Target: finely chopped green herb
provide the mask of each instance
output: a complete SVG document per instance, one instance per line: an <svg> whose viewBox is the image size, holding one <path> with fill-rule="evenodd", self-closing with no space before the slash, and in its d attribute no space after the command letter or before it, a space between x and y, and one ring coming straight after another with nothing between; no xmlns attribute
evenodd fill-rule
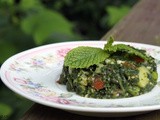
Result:
<svg viewBox="0 0 160 120"><path fill-rule="evenodd" d="M66 85L68 91L75 92L81 96L87 97L104 99L117 98L123 98L137 96L148 92L152 90L157 83L157 79L158 77L156 64L154 58L146 54L146 50L141 50L127 45L121 44L113 45L114 38L110 38L107 44L105 44L104 49L89 47L84 47L76 48L70 51L65 58L65 60L62 73L58 82ZM84 48L83 50L80 48Z"/></svg>

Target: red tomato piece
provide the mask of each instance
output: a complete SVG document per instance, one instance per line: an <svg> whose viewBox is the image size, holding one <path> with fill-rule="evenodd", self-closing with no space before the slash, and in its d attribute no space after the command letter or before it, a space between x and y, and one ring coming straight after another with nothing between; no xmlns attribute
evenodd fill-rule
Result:
<svg viewBox="0 0 160 120"><path fill-rule="evenodd" d="M95 88L97 90L103 89L105 84L101 79L97 78L96 78L93 83L92 85L94 89Z"/></svg>
<svg viewBox="0 0 160 120"><path fill-rule="evenodd" d="M138 63L144 62L144 59L137 56L136 57L135 55L134 60Z"/></svg>

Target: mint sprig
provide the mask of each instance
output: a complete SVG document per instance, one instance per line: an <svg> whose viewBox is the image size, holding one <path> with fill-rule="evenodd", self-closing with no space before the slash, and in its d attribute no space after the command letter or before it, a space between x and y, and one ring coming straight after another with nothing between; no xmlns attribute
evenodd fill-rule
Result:
<svg viewBox="0 0 160 120"><path fill-rule="evenodd" d="M72 68L87 68L92 65L97 64L103 61L110 56L109 55L106 51L102 50L104 49L92 47L81 46L73 49L69 52L68 53L65 58L64 65L67 66L71 67Z"/></svg>
<svg viewBox="0 0 160 120"><path fill-rule="evenodd" d="M113 45L114 40L113 37L110 37L110 38L107 43L106 45L105 43L104 49L105 51L111 54L112 53L119 51L127 52L129 54L135 55L140 57L144 59L145 60L149 60L149 57L144 53L140 52L140 50L134 48L134 47L127 45L123 44L119 44Z"/></svg>
<svg viewBox="0 0 160 120"><path fill-rule="evenodd" d="M69 52L68 53L65 58L64 62L64 66L68 66L72 68L87 68L91 66L92 65L99 64L99 63L104 61L105 59L109 58L110 55L118 51L128 52L127 53L129 54L138 56L144 59L145 60L149 60L150 57L146 55L146 54L135 48L131 46L123 44L119 44L113 45L114 39L113 37L110 37L106 44L105 44L103 49L99 48L85 46L81 46L73 49Z"/></svg>
<svg viewBox="0 0 160 120"><path fill-rule="evenodd" d="M105 51L109 50L109 48L113 45L114 39L113 37L110 37L106 44L104 46L104 50L107 50Z"/></svg>

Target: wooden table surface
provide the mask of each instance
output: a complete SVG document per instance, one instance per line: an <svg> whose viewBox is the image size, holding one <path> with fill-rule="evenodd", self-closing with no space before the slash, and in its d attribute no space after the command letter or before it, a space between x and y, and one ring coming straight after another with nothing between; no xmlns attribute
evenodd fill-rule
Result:
<svg viewBox="0 0 160 120"><path fill-rule="evenodd" d="M132 9L130 13L116 25L105 35L100 39L102 40L106 40L110 35L114 36L116 40L123 41L136 42L150 44L160 46L160 0L140 0ZM160 120L160 110L154 111L144 114L122 118L104 118L90 117L73 114L62 110L45 106L36 103L22 116L21 120L79 120L83 119L90 120L96 120L98 119L103 120L105 119L112 120Z"/></svg>

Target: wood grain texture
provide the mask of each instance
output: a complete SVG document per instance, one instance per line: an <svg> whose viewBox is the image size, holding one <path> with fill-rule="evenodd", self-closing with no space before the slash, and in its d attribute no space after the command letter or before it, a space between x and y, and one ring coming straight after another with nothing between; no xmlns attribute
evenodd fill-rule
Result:
<svg viewBox="0 0 160 120"><path fill-rule="evenodd" d="M100 118L94 117L90 117L78 115L66 112L66 111L61 110L45 106L37 104L34 104L30 110L28 110L22 118L21 120L160 120L160 111L155 111L148 113L136 116L127 117L119 118L112 118L98 117Z"/></svg>
<svg viewBox="0 0 160 120"><path fill-rule="evenodd" d="M160 0L141 0L138 4L137 3L126 17L125 17L116 25L105 35L100 39L106 40L109 36L113 35L117 41L126 41L142 43L157 45L160 45Z"/></svg>
<svg viewBox="0 0 160 120"><path fill-rule="evenodd" d="M110 35L114 35L115 39L121 41L125 41L136 42L145 43L149 44L160 45L160 0L140 0L133 8L130 13L109 31L101 40L106 40ZM160 109L159 111L155 111L148 113L140 115L122 118L104 118L88 117L74 114L61 110L41 105L37 104L35 104L22 116L21 120L83 120L111 120L160 120Z"/></svg>

